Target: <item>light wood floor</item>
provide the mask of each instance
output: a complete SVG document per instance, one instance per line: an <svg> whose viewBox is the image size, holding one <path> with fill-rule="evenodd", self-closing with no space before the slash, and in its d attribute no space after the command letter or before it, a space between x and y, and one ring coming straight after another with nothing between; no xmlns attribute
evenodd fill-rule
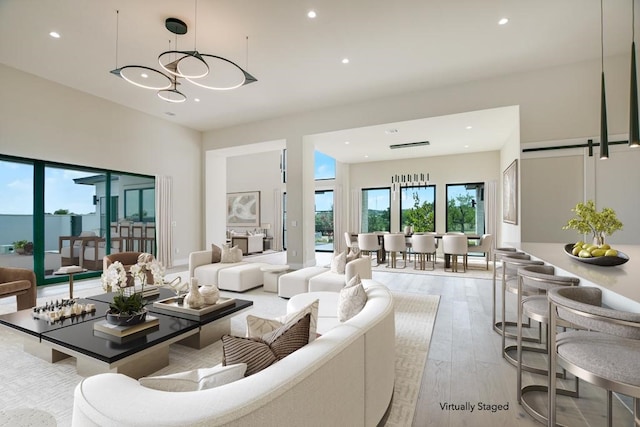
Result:
<svg viewBox="0 0 640 427"><path fill-rule="evenodd" d="M440 302L413 422L413 427L478 426L513 426L522 427L542 425L529 416L518 404L516 398L516 369L501 357L501 338L492 328L492 280L410 274L399 272L374 272L374 279L388 285L394 291L441 295ZM580 382L580 399L560 398L557 420L567 426L606 426L606 413L605 392L586 383ZM614 426L633 426L633 415L614 397ZM65 296L69 288L63 284L39 289L39 296L54 298L58 295ZM508 409L493 411L488 410L478 411L478 402L488 405L508 405ZM540 376L524 373L525 384L542 383L547 380ZM447 404L460 405L474 405L474 411L442 408ZM319 265L326 264L330 259L330 254L317 257ZM76 290L81 291L84 283L77 281ZM507 306L515 305L515 301L507 298ZM547 395L542 395L537 398L544 403ZM513 313L507 313L507 319L515 319ZM174 271L185 269L177 266Z"/></svg>
<svg viewBox="0 0 640 427"><path fill-rule="evenodd" d="M415 427L442 426L538 426L542 425L527 414L516 401L516 368L501 357L501 337L492 329L492 281L480 279L462 279L450 277L417 275L398 273L374 273L374 279L386 284L394 290L406 292L437 294L441 297L413 423ZM580 381L580 399L560 397L558 411L558 422L568 426L606 426L606 391ZM614 426L633 426L633 416L614 396ZM545 384L546 377L525 373L524 384ZM478 411L478 402L489 405L508 405L508 409ZM475 405L473 412L468 409L458 410L442 408L446 404L463 405ZM531 398L546 409L546 394L537 393ZM531 358L530 362L544 365L546 359L538 355L538 360ZM512 302L509 295L506 304L515 306L515 297ZM507 319L516 319L513 314L507 313ZM573 388L573 381L568 381L566 386Z"/></svg>

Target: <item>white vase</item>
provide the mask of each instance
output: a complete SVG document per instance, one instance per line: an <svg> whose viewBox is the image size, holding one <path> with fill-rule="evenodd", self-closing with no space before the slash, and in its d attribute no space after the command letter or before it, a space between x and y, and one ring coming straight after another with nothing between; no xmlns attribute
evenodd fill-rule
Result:
<svg viewBox="0 0 640 427"><path fill-rule="evenodd" d="M202 296L203 296L204 300L204 304L209 305L215 304L219 300L220 292L216 285L208 285L200 288L199 291Z"/></svg>
<svg viewBox="0 0 640 427"><path fill-rule="evenodd" d="M198 280L195 278L191 278L189 293L185 296L184 301L184 305L195 309L202 307L205 304L203 295L200 292L198 285Z"/></svg>

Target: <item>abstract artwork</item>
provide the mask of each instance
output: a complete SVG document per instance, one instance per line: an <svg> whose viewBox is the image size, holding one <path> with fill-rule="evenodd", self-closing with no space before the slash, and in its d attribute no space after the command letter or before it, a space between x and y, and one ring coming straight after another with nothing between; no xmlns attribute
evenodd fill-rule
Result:
<svg viewBox="0 0 640 427"><path fill-rule="evenodd" d="M517 194L518 179L517 170L517 159L515 159L507 168L503 173L503 222L513 224L517 224L518 212L518 208L517 203L518 199Z"/></svg>
<svg viewBox="0 0 640 427"><path fill-rule="evenodd" d="M258 227L260 224L260 191L255 191L253 192L227 193L227 226L241 226Z"/></svg>

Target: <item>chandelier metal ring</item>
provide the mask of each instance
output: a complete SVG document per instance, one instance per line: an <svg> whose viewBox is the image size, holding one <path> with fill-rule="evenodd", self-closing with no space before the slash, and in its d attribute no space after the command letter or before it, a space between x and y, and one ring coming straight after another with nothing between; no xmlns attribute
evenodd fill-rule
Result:
<svg viewBox="0 0 640 427"><path fill-rule="evenodd" d="M184 94L175 89L166 89L158 91L157 96L163 100L173 103L181 103L185 102L187 98Z"/></svg>
<svg viewBox="0 0 640 427"><path fill-rule="evenodd" d="M237 69L241 73L240 80L236 83L231 84L227 86L214 86L205 84L197 81L192 78L186 77L185 79L191 83L200 87L212 90L218 90L222 91L235 89L247 84L257 81L257 79L243 69L238 65L232 61L222 57L214 55L208 54L200 54L201 57L208 58L214 58L212 59L223 61L231 65Z"/></svg>
<svg viewBox="0 0 640 427"><path fill-rule="evenodd" d="M149 67L136 65L132 65L130 66L126 66L110 71L114 74L118 75L128 82L136 86L147 89L156 90L162 90L170 88L173 83L172 79L170 77L159 71ZM154 78L160 78L161 81L154 85ZM161 84L165 80L167 81Z"/></svg>
<svg viewBox="0 0 640 427"><path fill-rule="evenodd" d="M158 57L159 66L167 72L175 76L183 78L201 78L206 76L210 73L210 68L206 61L203 59L201 54L197 51L183 51L171 50L161 53ZM202 68L200 71L191 73L186 72L180 69L180 62L190 59L194 59L200 62L201 66L197 68ZM182 56L166 64L162 63L162 58L168 55Z"/></svg>

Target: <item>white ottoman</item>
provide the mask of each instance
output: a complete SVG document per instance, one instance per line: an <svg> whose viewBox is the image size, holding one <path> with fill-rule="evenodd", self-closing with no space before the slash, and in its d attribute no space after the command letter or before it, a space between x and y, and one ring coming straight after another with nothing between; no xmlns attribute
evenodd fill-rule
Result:
<svg viewBox="0 0 640 427"><path fill-rule="evenodd" d="M263 290L266 292L278 292L278 280L281 275L289 271L289 265L266 265L261 268L261 270L264 274L263 277Z"/></svg>
<svg viewBox="0 0 640 427"><path fill-rule="evenodd" d="M218 289L238 292L242 292L259 286L263 284L263 274L261 270L266 264L262 263L248 263L246 264L236 266L219 271L218 284Z"/></svg>
<svg viewBox="0 0 640 427"><path fill-rule="evenodd" d="M289 298L295 295L308 292L308 282L310 278L330 270L326 267L308 267L302 269L287 273L279 277L278 282L278 296L285 298Z"/></svg>

